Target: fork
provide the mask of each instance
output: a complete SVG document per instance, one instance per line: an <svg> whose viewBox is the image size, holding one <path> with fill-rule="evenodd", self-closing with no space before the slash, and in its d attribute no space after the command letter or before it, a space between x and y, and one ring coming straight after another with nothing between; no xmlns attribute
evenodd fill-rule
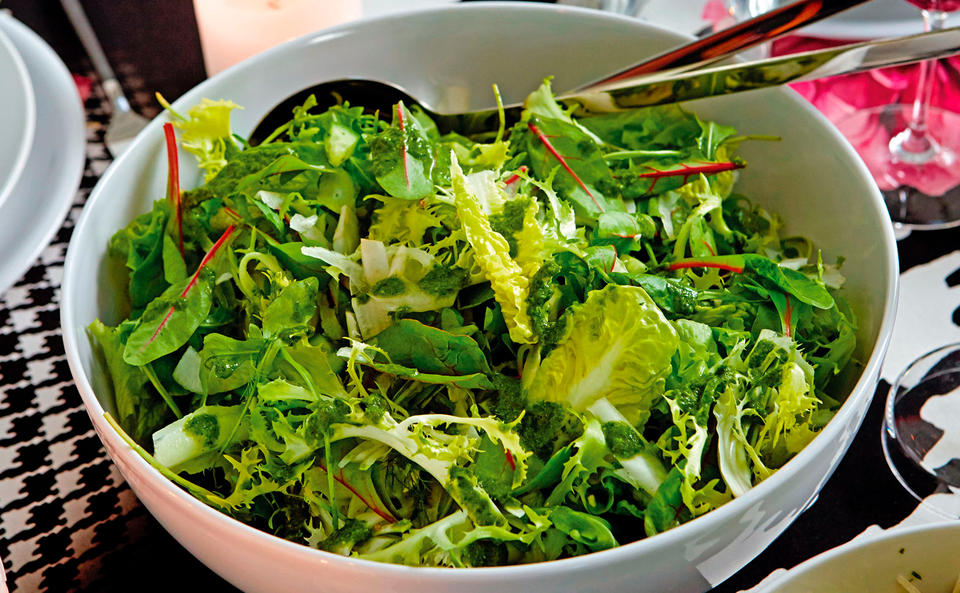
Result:
<svg viewBox="0 0 960 593"><path fill-rule="evenodd" d="M147 124L148 120L134 112L109 62L81 5L79 0L61 0L61 4L77 35L90 58L96 71L102 82L102 87L111 105L111 112L103 142L114 159L118 158L136 136Z"/></svg>

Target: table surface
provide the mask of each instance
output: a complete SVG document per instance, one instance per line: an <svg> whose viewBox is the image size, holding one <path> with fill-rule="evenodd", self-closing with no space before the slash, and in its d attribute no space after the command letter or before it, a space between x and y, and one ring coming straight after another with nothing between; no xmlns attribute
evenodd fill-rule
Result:
<svg viewBox="0 0 960 593"><path fill-rule="evenodd" d="M64 361L57 310L60 267L72 227L84 198L110 160L101 143L105 117L100 90L95 86L88 102L89 140L87 170L74 208L54 242L17 285L0 298L0 452L0 491L14 483L18 489L13 500L0 499L0 554L14 590L63 592L70 591L186 590L227 591L235 590L187 553L152 518L134 498L94 436ZM761 555L715 591L730 592L751 587L777 568L789 567L849 540L871 525L893 526L914 511L918 503L901 488L885 465L880 446L881 407L888 386L883 381L851 449L814 504ZM84 4L107 53L136 105L148 114L157 112L151 101L153 90L173 99L203 80L204 74L191 0L122 2L87 0ZM56 50L73 72L90 76L90 66L56 1L8 0L3 5L42 36ZM902 272L950 253L958 246L960 230L916 233L899 243ZM686 0L682 9L697 10L701 0Z"/></svg>

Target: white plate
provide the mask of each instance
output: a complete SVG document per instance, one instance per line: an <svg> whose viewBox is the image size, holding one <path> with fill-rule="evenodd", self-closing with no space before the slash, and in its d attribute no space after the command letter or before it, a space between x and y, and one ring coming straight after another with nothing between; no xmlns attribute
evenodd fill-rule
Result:
<svg viewBox="0 0 960 593"><path fill-rule="evenodd" d="M33 142L36 120L36 105L33 86L24 62L14 44L0 31L0 79L3 89L0 93L0 138L4 138L0 143L0 205L2 205L12 191L23 171Z"/></svg>
<svg viewBox="0 0 960 593"><path fill-rule="evenodd" d="M0 292L4 291L17 280L48 243L61 224L74 199L85 162L85 116L72 76L54 51L34 32L10 16L0 13L0 35L6 35L19 52L28 70L38 97L36 134L21 176L6 202L0 206Z"/></svg>

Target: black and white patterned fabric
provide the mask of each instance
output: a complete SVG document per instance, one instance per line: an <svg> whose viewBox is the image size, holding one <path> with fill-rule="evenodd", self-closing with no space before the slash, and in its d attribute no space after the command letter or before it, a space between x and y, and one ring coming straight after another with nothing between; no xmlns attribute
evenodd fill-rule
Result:
<svg viewBox="0 0 960 593"><path fill-rule="evenodd" d="M106 454L82 405L68 367L61 338L59 304L64 259L73 228L87 195L112 160L101 141L108 116L98 87L86 104L88 122L85 172L71 209L59 232L17 284L0 295L0 553L11 591L46 591L59 593L85 589L100 574L104 559L146 514Z"/></svg>

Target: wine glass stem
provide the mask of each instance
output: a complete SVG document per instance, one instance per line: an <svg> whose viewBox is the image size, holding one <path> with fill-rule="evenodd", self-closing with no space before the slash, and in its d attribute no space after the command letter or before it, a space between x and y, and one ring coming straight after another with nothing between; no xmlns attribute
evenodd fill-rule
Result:
<svg viewBox="0 0 960 593"><path fill-rule="evenodd" d="M907 128L890 140L890 151L896 160L912 164L926 164L936 157L939 147L928 131L928 113L936 81L937 60L929 60L921 63L919 67L918 87ZM947 13L939 10L922 10L925 31L942 30L945 26Z"/></svg>

